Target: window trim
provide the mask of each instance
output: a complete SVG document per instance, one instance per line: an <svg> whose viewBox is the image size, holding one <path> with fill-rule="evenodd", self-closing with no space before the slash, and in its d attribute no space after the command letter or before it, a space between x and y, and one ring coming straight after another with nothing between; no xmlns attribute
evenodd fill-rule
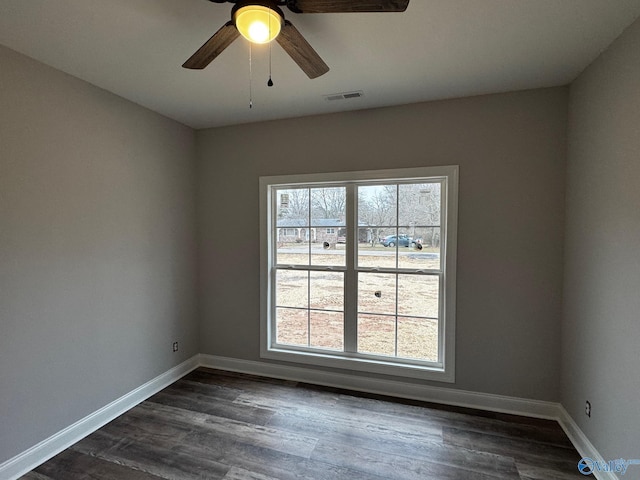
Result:
<svg viewBox="0 0 640 480"><path fill-rule="evenodd" d="M315 174L305 174L259 177L260 201L260 358L324 367L453 383L455 379L455 329L456 307L456 271L458 204L458 165L444 166ZM403 359L403 363L360 354L356 356L346 352L329 354L323 351L303 350L290 346L285 349L271 347L270 304L275 301L275 293L270 280L273 255L272 241L270 232L273 227L271 187L284 185L291 186L348 182L387 181L393 182L443 177L446 192L443 196L446 220L441 227L441 254L445 260L443 267L441 292L444 297L441 307L442 324L441 335L442 360L438 366L426 366ZM346 242L355 248L354 238ZM346 280L344 288L354 288ZM347 235L354 235L349 228ZM353 210L346 215L354 215Z"/></svg>

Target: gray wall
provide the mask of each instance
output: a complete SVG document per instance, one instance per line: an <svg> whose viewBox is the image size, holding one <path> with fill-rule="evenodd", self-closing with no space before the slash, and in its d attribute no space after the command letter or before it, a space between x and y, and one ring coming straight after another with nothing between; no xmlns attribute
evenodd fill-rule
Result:
<svg viewBox="0 0 640 480"><path fill-rule="evenodd" d="M605 459L640 458L640 110L640 20L635 22L614 44L589 67L571 87L570 94L567 188L567 206L564 296L564 317L562 343L562 403ZM590 420L583 414L586 399L592 402L593 414Z"/></svg>
<svg viewBox="0 0 640 480"><path fill-rule="evenodd" d="M198 131L198 217L200 248L199 287L202 353L259 361L259 240L258 177L264 175L324 172L456 164L460 165L457 295L457 381L453 388L553 401L559 400L559 355L564 218L567 88L549 89L479 97Z"/></svg>
<svg viewBox="0 0 640 480"><path fill-rule="evenodd" d="M142 384L198 352L194 286L195 270L195 138L192 130L0 46L0 463L10 458ZM171 341L180 340L181 352L171 353Z"/></svg>

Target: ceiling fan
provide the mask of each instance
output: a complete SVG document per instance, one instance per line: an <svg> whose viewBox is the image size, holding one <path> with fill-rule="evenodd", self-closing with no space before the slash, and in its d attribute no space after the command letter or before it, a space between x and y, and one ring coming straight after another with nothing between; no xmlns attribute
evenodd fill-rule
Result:
<svg viewBox="0 0 640 480"><path fill-rule="evenodd" d="M183 64L183 68L196 69L204 69L240 35L255 43L267 43L275 39L285 51L311 80L328 72L329 68L298 30L284 16L281 6L286 6L292 13L337 13L360 12L404 12L410 0L208 0L215 3L232 3L231 20L225 24Z"/></svg>

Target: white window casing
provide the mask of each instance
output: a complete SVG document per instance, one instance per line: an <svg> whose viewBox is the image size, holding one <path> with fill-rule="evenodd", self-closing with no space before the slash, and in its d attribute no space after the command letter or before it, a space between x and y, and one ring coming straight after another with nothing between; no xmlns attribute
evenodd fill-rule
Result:
<svg viewBox="0 0 640 480"><path fill-rule="evenodd" d="M261 295L260 310L261 358L318 366L445 382L455 382L456 249L457 245L458 184L458 165L402 169L262 177L259 182L260 194L260 283ZM359 237L357 188L375 185L422 183L440 184L440 223L438 233L440 268L431 270L425 269L412 270L400 267L396 252L396 268L374 268L358 265L358 243L367 240ZM403 274L438 279L438 359L422 360L357 352L358 276L368 273L396 275L396 285ZM284 189L346 187L346 230L345 265L327 267L310 265L301 267L275 264L280 232L287 227L277 226L276 212L278 207L274 192ZM306 272L344 272L344 338L343 349L339 351L300 345L285 345L276 343L276 322L275 318L276 296L275 285L276 271L290 271ZM406 241L402 234L396 233L398 240ZM398 322L396 318L396 354L397 348ZM396 316L399 302L396 297ZM308 244L311 250L311 238Z"/></svg>

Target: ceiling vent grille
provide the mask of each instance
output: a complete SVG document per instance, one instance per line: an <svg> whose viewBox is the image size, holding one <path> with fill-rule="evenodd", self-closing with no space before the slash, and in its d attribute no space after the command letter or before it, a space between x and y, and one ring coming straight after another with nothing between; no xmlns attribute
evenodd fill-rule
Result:
<svg viewBox="0 0 640 480"><path fill-rule="evenodd" d="M363 97L364 95L363 91L354 91L350 92L345 92L326 95L324 97L326 101L330 102L350 99Z"/></svg>

